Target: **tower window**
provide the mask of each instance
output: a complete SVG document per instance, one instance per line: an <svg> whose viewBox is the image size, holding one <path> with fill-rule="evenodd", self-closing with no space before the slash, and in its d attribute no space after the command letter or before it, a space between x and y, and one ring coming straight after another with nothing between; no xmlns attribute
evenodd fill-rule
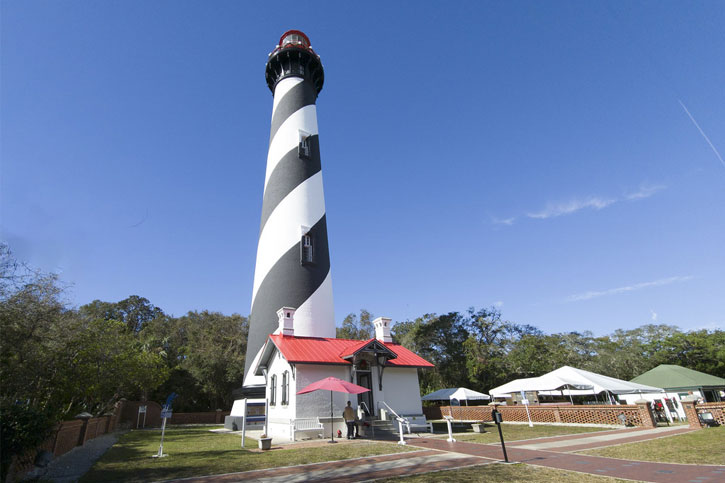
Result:
<svg viewBox="0 0 725 483"><path fill-rule="evenodd" d="M313 257L314 253L312 236L308 233L302 236L300 245L301 253L301 262L303 265L313 263Z"/></svg>
<svg viewBox="0 0 725 483"><path fill-rule="evenodd" d="M312 149L311 144L311 140L312 136L306 132L299 131L299 133L298 158L308 160L311 158L311 153Z"/></svg>

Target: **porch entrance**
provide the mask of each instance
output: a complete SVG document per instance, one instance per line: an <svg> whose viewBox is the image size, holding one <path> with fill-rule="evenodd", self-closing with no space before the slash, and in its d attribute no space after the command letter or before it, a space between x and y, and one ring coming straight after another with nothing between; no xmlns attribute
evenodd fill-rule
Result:
<svg viewBox="0 0 725 483"><path fill-rule="evenodd" d="M357 372L357 384L365 388L370 389L369 391L359 394L358 395L358 404L362 403L364 402L370 412L371 417L375 415L375 410L373 405L372 382L372 377L371 372Z"/></svg>

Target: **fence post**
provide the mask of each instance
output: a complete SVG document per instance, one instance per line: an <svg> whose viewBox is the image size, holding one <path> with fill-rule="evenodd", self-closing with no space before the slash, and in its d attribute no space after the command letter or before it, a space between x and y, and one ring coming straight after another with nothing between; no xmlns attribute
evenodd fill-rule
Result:
<svg viewBox="0 0 725 483"><path fill-rule="evenodd" d="M657 427L651 410L651 404L648 400L641 399L634 402L637 406L640 417L642 421L643 427L650 428Z"/></svg>
<svg viewBox="0 0 725 483"><path fill-rule="evenodd" d="M696 406L697 397L693 396L688 396L681 399L681 403L687 419L690 428L696 429L700 429L702 426L697 413Z"/></svg>

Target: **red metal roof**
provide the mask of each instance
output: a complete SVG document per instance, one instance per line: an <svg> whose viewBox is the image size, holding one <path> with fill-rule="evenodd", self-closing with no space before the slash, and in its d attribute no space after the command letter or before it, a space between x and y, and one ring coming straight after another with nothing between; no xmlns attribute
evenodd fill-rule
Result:
<svg viewBox="0 0 725 483"><path fill-rule="evenodd" d="M278 334L268 336L289 363L309 363L328 364L351 365L351 362L342 358L343 355L350 355L371 341L350 340L346 339L285 336ZM433 367L433 365L416 354L399 344L379 342L395 354L398 357L387 360L387 366L400 367Z"/></svg>

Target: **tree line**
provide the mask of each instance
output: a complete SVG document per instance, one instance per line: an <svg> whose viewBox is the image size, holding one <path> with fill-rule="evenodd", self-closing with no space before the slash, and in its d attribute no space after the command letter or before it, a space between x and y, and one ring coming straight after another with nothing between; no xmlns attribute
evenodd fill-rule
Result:
<svg viewBox="0 0 725 483"><path fill-rule="evenodd" d="M97 300L75 308L65 300L66 288L56 275L38 272L15 261L6 244L0 244L0 407L3 459L17 449L40 442L54 422L85 412L95 416L109 412L120 398L162 401L173 391L180 395L173 405L176 411L202 411L231 408L234 390L242 386L249 319L238 314L228 315L207 311L192 311L180 317L171 316L145 298L135 294L115 303ZM647 324L632 330L617 330L605 336L594 336L590 331L546 334L534 326L503 320L500 310L472 308L462 313L430 314L393 324L393 339L433 363L436 368L420 372L421 395L444 387L466 386L484 392L515 378L538 376L564 364L628 380L662 363L676 364L725 378L725 330L680 331L676 326ZM368 339L374 336L371 312L365 310L346 316L336 331L339 338Z"/></svg>
<svg viewBox="0 0 725 483"><path fill-rule="evenodd" d="M420 372L421 395L444 387L467 387L484 392L517 378L539 376L562 366L567 365L628 381L660 364L674 364L725 378L725 330L708 330L682 331L676 326L661 324L648 324L629 330L616 329L611 335L595 336L589 331L546 334L534 326L505 321L497 308L478 309L472 308L465 312L451 312L444 314L426 314L411 321L397 322L392 328L393 339L434 364L435 368ZM343 338L364 339L373 337L372 315L366 310L361 310L359 315L349 314L337 331L337 336Z"/></svg>

